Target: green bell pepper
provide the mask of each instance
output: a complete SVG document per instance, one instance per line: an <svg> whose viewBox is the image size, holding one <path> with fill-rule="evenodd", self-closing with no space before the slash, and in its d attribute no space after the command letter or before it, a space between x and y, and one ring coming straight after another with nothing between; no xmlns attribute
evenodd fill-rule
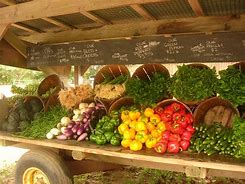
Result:
<svg viewBox="0 0 245 184"><path fill-rule="evenodd" d="M110 141L110 145L111 144L114 146L119 146L121 143L121 139L117 137L115 135L113 136L112 137Z"/></svg>
<svg viewBox="0 0 245 184"><path fill-rule="evenodd" d="M97 136L98 135L92 134L91 134L89 138L90 141L94 143L96 142Z"/></svg>
<svg viewBox="0 0 245 184"><path fill-rule="evenodd" d="M96 144L101 145L103 145L107 143L106 137L102 134L98 135L97 134L96 143Z"/></svg>
<svg viewBox="0 0 245 184"><path fill-rule="evenodd" d="M106 138L107 142L110 142L111 138L115 135L114 134L113 132L105 132L104 135Z"/></svg>
<svg viewBox="0 0 245 184"><path fill-rule="evenodd" d="M106 131L113 132L115 128L115 125L113 123L109 121L110 122L107 122L103 125L102 130Z"/></svg>

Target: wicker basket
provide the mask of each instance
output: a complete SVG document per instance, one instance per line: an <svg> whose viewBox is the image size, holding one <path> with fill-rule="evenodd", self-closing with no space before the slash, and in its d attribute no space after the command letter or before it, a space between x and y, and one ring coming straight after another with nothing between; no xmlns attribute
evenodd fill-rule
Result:
<svg viewBox="0 0 245 184"><path fill-rule="evenodd" d="M119 110L121 107L125 106L129 106L134 105L134 101L133 98L127 97L122 97L120 98L111 104L110 108L109 109L109 113L110 113L115 110Z"/></svg>
<svg viewBox="0 0 245 184"><path fill-rule="evenodd" d="M202 100L188 101L182 99L176 98L177 100L182 102L192 108L194 108L202 102L209 98L214 97L212 96L210 97L208 97ZM209 69L209 67L207 65L199 63L192 63L194 64L189 64L186 66L190 66L194 68L205 69Z"/></svg>
<svg viewBox="0 0 245 184"><path fill-rule="evenodd" d="M128 75L126 76L130 77L130 73L128 69L125 65L107 65L103 67L96 73L94 81L94 86L98 84L100 84L105 80L106 76L110 76L111 78L115 78L121 75Z"/></svg>
<svg viewBox="0 0 245 184"><path fill-rule="evenodd" d="M42 106L42 110L45 110L45 104L43 100L43 99L38 96L25 96L24 100L24 104L28 106L29 106L29 102L32 100L35 100L39 102Z"/></svg>
<svg viewBox="0 0 245 184"><path fill-rule="evenodd" d="M182 104L186 109L188 112L192 114L192 111L191 110L187 105L180 101L173 99L167 99L165 100L164 100L158 103L156 107L162 107L163 108L175 102L178 103Z"/></svg>
<svg viewBox="0 0 245 184"><path fill-rule="evenodd" d="M204 101L198 105L194 112L194 123L206 123L204 124L210 125L215 122L222 123L223 126L228 127L232 127L232 119L234 115L238 115L239 117L239 113L238 109L233 106L232 103L227 100L222 99L218 97L214 97Z"/></svg>

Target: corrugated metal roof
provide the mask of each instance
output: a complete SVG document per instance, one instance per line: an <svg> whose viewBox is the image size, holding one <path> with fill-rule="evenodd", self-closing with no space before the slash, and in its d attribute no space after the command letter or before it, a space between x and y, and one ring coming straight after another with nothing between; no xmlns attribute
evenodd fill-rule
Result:
<svg viewBox="0 0 245 184"><path fill-rule="evenodd" d="M168 1L159 3L152 3L143 5L144 8L151 14L158 19L167 18L175 18L190 17L195 16L195 14L189 4L187 0L170 0L172 1Z"/></svg>
<svg viewBox="0 0 245 184"><path fill-rule="evenodd" d="M84 24L89 24L94 23L94 21L88 18L80 13L76 13L74 14L70 14L58 16L55 16L54 18L70 25L72 25L76 27L79 27L79 25Z"/></svg>
<svg viewBox="0 0 245 184"><path fill-rule="evenodd" d="M106 20L111 22L123 20L129 20L142 19L142 17L134 10L130 7L127 6L123 7L119 7L107 9L91 11L91 13L100 17Z"/></svg>
<svg viewBox="0 0 245 184"><path fill-rule="evenodd" d="M206 16L218 16L229 15L240 14L245 13L245 0L199 0L201 6Z"/></svg>
<svg viewBox="0 0 245 184"><path fill-rule="evenodd" d="M37 19L33 20L25 21L21 22L27 25L38 29L42 31L59 31L63 30L63 29L45 21L41 19Z"/></svg>

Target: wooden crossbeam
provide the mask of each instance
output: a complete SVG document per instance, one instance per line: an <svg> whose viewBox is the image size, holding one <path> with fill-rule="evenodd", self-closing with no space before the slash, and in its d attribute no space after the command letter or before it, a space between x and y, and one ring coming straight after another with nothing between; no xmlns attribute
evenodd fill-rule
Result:
<svg viewBox="0 0 245 184"><path fill-rule="evenodd" d="M15 5L17 3L13 0L0 0L0 3L7 5Z"/></svg>
<svg viewBox="0 0 245 184"><path fill-rule="evenodd" d="M132 8L146 20L154 20L157 18L154 17L148 12L140 5L136 4L129 6Z"/></svg>
<svg viewBox="0 0 245 184"><path fill-rule="evenodd" d="M185 33L207 32L220 31L245 31L245 15L241 15L239 19L233 19L229 16L217 17L203 17L189 18L179 19L163 20L151 21L137 22L124 24L120 24L106 25L102 27L96 29L86 30L72 30L55 33L49 33L33 34L29 36L21 36L20 38L26 41L34 43L57 43L77 41L90 40L105 39L126 37L139 36L143 36L159 34Z"/></svg>
<svg viewBox="0 0 245 184"><path fill-rule="evenodd" d="M188 0L189 3L193 11L196 15L197 16L203 16L204 14L201 6L198 0Z"/></svg>
<svg viewBox="0 0 245 184"><path fill-rule="evenodd" d="M26 58L27 58L27 47L25 43L21 40L13 33L9 31L8 30L4 36L4 40L5 40L14 48L23 56Z"/></svg>
<svg viewBox="0 0 245 184"><path fill-rule="evenodd" d="M19 29L32 33L40 33L44 31L42 31L37 29L26 25L21 23L14 23L10 25L12 26Z"/></svg>
<svg viewBox="0 0 245 184"><path fill-rule="evenodd" d="M89 12L88 12L84 10L80 10L80 13L85 16L97 23L104 24L110 24L112 23L100 17L94 15Z"/></svg>
<svg viewBox="0 0 245 184"><path fill-rule="evenodd" d="M9 26L9 24L0 24L0 41L2 39L6 32Z"/></svg>
<svg viewBox="0 0 245 184"><path fill-rule="evenodd" d="M51 17L60 15L76 13L82 10L87 11L87 12L100 9L104 9L123 6L129 6L133 4L139 4L159 2L163 2L163 0L120 0L117 1L107 0L57 0L53 1L47 0L40 0L36 1L31 1L6 7L0 8L0 24L7 23L12 23L41 18L47 17Z"/></svg>
<svg viewBox="0 0 245 184"><path fill-rule="evenodd" d="M50 23L59 27L65 28L66 29L72 29L76 28L63 22L57 20L53 18L52 18L45 17L41 19Z"/></svg>

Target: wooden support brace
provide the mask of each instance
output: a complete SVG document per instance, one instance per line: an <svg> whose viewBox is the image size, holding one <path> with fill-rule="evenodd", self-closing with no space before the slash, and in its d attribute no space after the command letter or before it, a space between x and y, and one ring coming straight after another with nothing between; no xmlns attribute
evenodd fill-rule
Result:
<svg viewBox="0 0 245 184"><path fill-rule="evenodd" d="M12 26L19 29L32 33L41 33L44 32L35 28L33 28L29 26L25 25L21 23L15 23L10 25Z"/></svg>
<svg viewBox="0 0 245 184"><path fill-rule="evenodd" d="M26 58L27 58L27 47L25 43L19 39L16 35L9 31L8 30L4 36L4 39L13 47L23 56Z"/></svg>
<svg viewBox="0 0 245 184"><path fill-rule="evenodd" d="M7 30L9 26L9 24L0 24L0 40L1 40L7 31Z"/></svg>
<svg viewBox="0 0 245 184"><path fill-rule="evenodd" d="M185 172L186 176L192 177L205 178L207 175L207 169L205 168L191 166L187 166L185 169Z"/></svg>
<svg viewBox="0 0 245 184"><path fill-rule="evenodd" d="M193 11L196 15L197 16L203 16L204 14L201 6L198 0L188 0L189 3Z"/></svg>
<svg viewBox="0 0 245 184"><path fill-rule="evenodd" d="M85 16L97 23L104 24L110 24L112 23L108 21L103 19L103 18L96 16L86 11L82 10L80 10L80 13Z"/></svg>
<svg viewBox="0 0 245 184"><path fill-rule="evenodd" d="M146 20L154 20L157 18L154 17L148 12L140 5L136 4L129 6L132 8Z"/></svg>
<svg viewBox="0 0 245 184"><path fill-rule="evenodd" d="M50 23L59 27L61 27L67 29L72 29L76 28L65 23L52 18L48 18L46 17L41 19Z"/></svg>
<svg viewBox="0 0 245 184"><path fill-rule="evenodd" d="M15 0L0 0L0 3L7 5L15 5L16 4Z"/></svg>

